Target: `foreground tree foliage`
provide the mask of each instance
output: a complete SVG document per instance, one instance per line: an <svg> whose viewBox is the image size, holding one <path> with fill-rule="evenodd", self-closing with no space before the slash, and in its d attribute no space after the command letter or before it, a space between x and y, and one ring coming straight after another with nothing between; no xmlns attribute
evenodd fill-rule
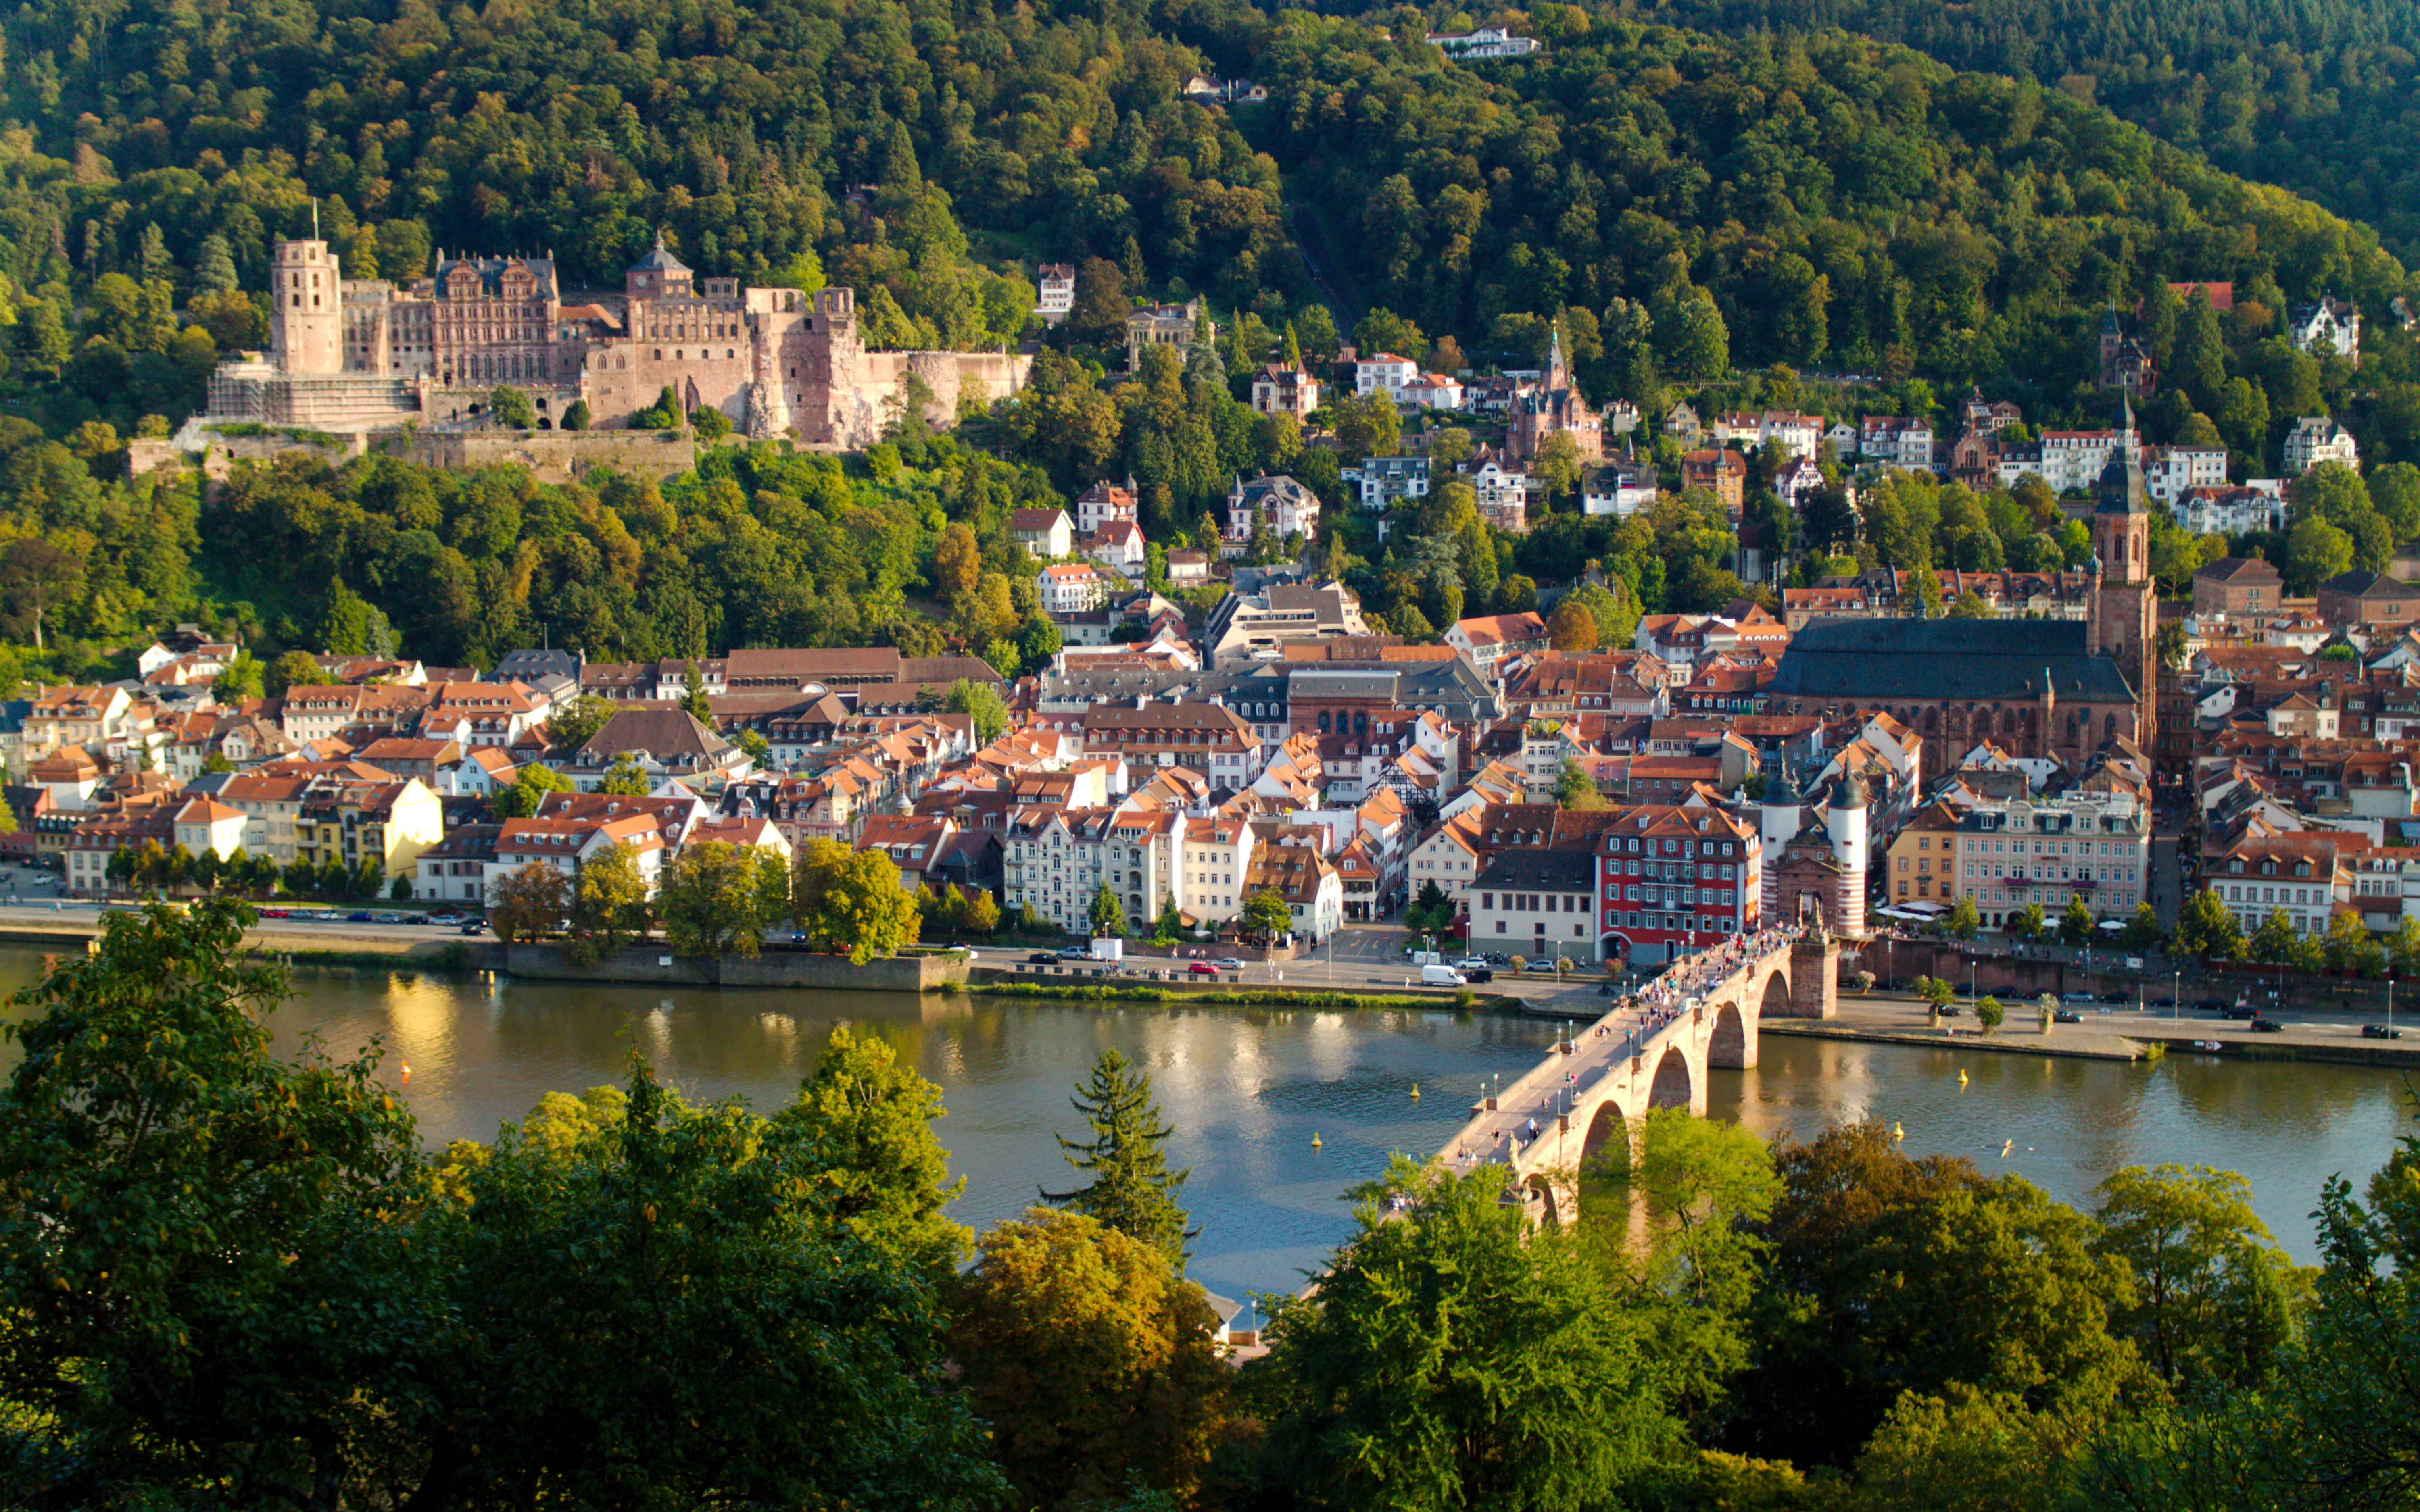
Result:
<svg viewBox="0 0 2420 1512"><path fill-rule="evenodd" d="M993 1453L1028 1504L1052 1509L1094 1505L1133 1478L1156 1489L1187 1494L1197 1483L1222 1416L1230 1372L1212 1346L1211 1331L1219 1321L1199 1286L1183 1279L1161 1250L1080 1214L1035 1209L1021 1222L1004 1223L984 1235L976 1265L953 1287L951 1352L965 1371L973 1407L992 1428Z"/></svg>
<svg viewBox="0 0 2420 1512"><path fill-rule="evenodd" d="M2110 1320L2135 1302L2134 1282L2123 1259L2095 1252L2092 1222L2016 1176L1988 1181L1963 1160L1900 1155L1883 1126L1869 1122L1832 1129L1807 1144L1783 1146L1776 1160L1784 1189L1762 1230L1772 1255L1758 1285L1754 1362L1740 1381L1728 1437L1757 1454L1807 1465L1841 1464L1871 1437L1904 1391L1936 1396L1953 1382L2013 1397L2031 1410L2096 1414L2159 1396L2158 1382Z"/></svg>
<svg viewBox="0 0 2420 1512"><path fill-rule="evenodd" d="M706 1504L983 1507L1003 1491L971 1417L942 1374L942 1320L926 1273L836 1216L821 1164L829 1148L810 1120L758 1120L736 1103L685 1106L636 1064L621 1095L563 1100L493 1145L424 1162L408 1115L377 1085L375 1050L349 1062L271 1057L265 1020L287 984L240 952L247 908L207 899L190 913L113 917L98 956L70 960L20 999L43 1013L8 1030L24 1054L0 1100L0 1294L15 1324L0 1334L0 1467L16 1501L39 1507L191 1506L692 1507Z"/></svg>
<svg viewBox="0 0 2420 1512"><path fill-rule="evenodd" d="M1307 1504L1345 1508L1565 1508L1605 1504L1610 1489L1681 1445L1682 1427L1668 1410L1669 1383L1653 1360L1650 1319L1618 1299L1612 1277L1591 1246L1561 1229L1525 1237L1521 1211L1502 1204L1502 1172L1483 1169L1468 1176L1398 1161L1379 1191L1364 1196L1356 1236L1335 1254L1313 1296L1273 1304L1264 1393L1282 1412L1270 1426L1264 1473L1292 1484ZM1390 1196L1408 1198L1409 1208L1390 1219Z"/></svg>

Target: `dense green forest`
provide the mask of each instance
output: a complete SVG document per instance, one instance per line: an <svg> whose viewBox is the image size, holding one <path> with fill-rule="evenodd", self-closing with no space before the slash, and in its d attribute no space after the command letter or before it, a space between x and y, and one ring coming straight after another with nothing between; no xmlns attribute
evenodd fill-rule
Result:
<svg viewBox="0 0 2420 1512"><path fill-rule="evenodd" d="M1896 0L1680 0L1654 8L1654 19L1726 33L1836 27L1911 46L1961 69L2030 78L2111 110L2233 173L2292 190L2341 214L2369 222L2407 261L2420 246L2420 161L2412 143L2414 67L2420 60L2420 16L2407 7L2333 0L2289 4L2268 0L1994 0L1953 7Z"/></svg>
<svg viewBox="0 0 2420 1512"><path fill-rule="evenodd" d="M2224 1512L2408 1505L2420 1143L2408 1138L2361 1187L2335 1176L2319 1191L2319 1266L2296 1266L2252 1210L2242 1178L2211 1166L2120 1169L2076 1207L1955 1157L1911 1158L1873 1121L1768 1146L1743 1128L1662 1109L1642 1120L1636 1149L1573 1173L1577 1222L1531 1230L1496 1166L1465 1172L1402 1160L1357 1194L1358 1221L1307 1296L1263 1297L1267 1353L1235 1370L1215 1353L1210 1304L1185 1273L1189 1224L1149 1074L1109 1051L1077 1092L1070 1191L977 1237L953 1221L941 1095L885 1032L837 1029L783 1106L686 1101L634 1055L625 1085L551 1094L493 1140L426 1151L373 1047L269 1048L286 973L240 950L247 906L220 899L112 918L98 954L67 959L19 995L0 1134L0 1486L27 1508L840 1507L960 1512Z"/></svg>

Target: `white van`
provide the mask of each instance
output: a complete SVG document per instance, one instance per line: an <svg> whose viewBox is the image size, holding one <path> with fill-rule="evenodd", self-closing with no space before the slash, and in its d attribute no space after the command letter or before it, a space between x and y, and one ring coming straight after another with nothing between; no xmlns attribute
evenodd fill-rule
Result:
<svg viewBox="0 0 2420 1512"><path fill-rule="evenodd" d="M1421 984L1432 986L1460 986L1466 984L1466 979L1458 971L1447 965L1432 964L1421 966Z"/></svg>

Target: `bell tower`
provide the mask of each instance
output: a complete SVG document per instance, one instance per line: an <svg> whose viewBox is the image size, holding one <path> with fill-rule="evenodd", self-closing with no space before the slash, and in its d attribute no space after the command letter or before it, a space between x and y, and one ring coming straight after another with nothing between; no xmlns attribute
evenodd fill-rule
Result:
<svg viewBox="0 0 2420 1512"><path fill-rule="evenodd" d="M272 358L281 372L290 375L335 375L343 370L342 305L338 258L321 239L281 240L273 245L271 271Z"/></svg>
<svg viewBox="0 0 2420 1512"><path fill-rule="evenodd" d="M2135 740L2148 750L2151 745L2156 697L2155 609L2154 587L2149 566L2149 513L2131 402L2121 397L2120 424L2114 452L2097 483L2095 510L2090 524L2097 578L2090 594L2089 648L2093 655L2114 656L2138 697Z"/></svg>

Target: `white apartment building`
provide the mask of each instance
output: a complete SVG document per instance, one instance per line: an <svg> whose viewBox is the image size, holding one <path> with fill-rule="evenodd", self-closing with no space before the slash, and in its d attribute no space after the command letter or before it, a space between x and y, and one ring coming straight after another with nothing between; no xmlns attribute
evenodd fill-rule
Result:
<svg viewBox="0 0 2420 1512"><path fill-rule="evenodd" d="M1003 894L1008 903L1021 908L1028 919L1048 919L1074 935L1089 934L1091 905L1104 883L1118 896L1130 928L1144 927L1171 895L1184 909L1177 840L1185 816L1160 810L1070 809L1052 807L1017 810L1010 814L1003 867Z"/></svg>
<svg viewBox="0 0 2420 1512"><path fill-rule="evenodd" d="M2204 872L2207 887L2226 903L2231 916L2246 935L2257 930L2272 912L2282 913L2298 934L2323 934L2338 895L2338 839L2297 832L2261 839L2248 839L2211 860ZM2347 835L2342 844L2358 845L2360 837Z"/></svg>
<svg viewBox="0 0 2420 1512"><path fill-rule="evenodd" d="M2352 435L2330 417L2303 417L2288 434L2283 444L2286 474L2298 477L2320 462L2335 461L2350 470L2358 470L2358 449Z"/></svg>
<svg viewBox="0 0 2420 1512"><path fill-rule="evenodd" d="M2055 493L2091 490L2118 446L2119 435L2111 429L2083 431L2044 431L2041 440L2040 475Z"/></svg>
<svg viewBox="0 0 2420 1512"><path fill-rule="evenodd" d="M1537 52L1541 45L1535 38L1512 36L1504 26L1480 28L1464 34L1429 34L1426 39L1450 57L1460 60L1524 56Z"/></svg>
<svg viewBox="0 0 2420 1512"><path fill-rule="evenodd" d="M1049 324L1054 325L1072 312L1076 289L1076 271L1072 265L1046 264L1039 268L1037 313Z"/></svg>
<svg viewBox="0 0 2420 1512"><path fill-rule="evenodd" d="M1242 913L1257 838L1248 821L1241 816L1181 817L1181 851L1178 863L1178 905L1202 926L1216 931Z"/></svg>
<svg viewBox="0 0 2420 1512"><path fill-rule="evenodd" d="M1381 352L1355 363L1356 392L1361 395L1381 391L1393 398L1403 387L1419 378L1419 364L1397 354Z"/></svg>
<svg viewBox="0 0 2420 1512"><path fill-rule="evenodd" d="M1864 460L1907 471L1931 471L1933 464L1933 437L1928 423L1896 416L1865 416L1862 421L1859 435L1858 455Z"/></svg>
<svg viewBox="0 0 2420 1512"><path fill-rule="evenodd" d="M1468 941L1471 949L1552 961L1567 957L1579 968L1593 965L1600 958L1596 922L1597 858L1593 850L1519 850L1501 851L1474 882Z"/></svg>
<svg viewBox="0 0 2420 1512"><path fill-rule="evenodd" d="M1108 595L1108 579L1093 563L1048 564L1037 573L1036 585L1040 605L1046 614L1081 613L1101 607Z"/></svg>
<svg viewBox="0 0 2420 1512"><path fill-rule="evenodd" d="M2170 505L2187 490L2198 487L2224 487L2226 484L2227 455L2224 447L2197 447L2175 446L2147 448L2143 458L2146 491L2152 500L2164 505Z"/></svg>
<svg viewBox="0 0 2420 1512"><path fill-rule="evenodd" d="M1633 459L1623 459L1590 468L1584 475L1582 498L1585 515L1629 517L1654 504L1658 492L1658 475L1653 466Z"/></svg>

